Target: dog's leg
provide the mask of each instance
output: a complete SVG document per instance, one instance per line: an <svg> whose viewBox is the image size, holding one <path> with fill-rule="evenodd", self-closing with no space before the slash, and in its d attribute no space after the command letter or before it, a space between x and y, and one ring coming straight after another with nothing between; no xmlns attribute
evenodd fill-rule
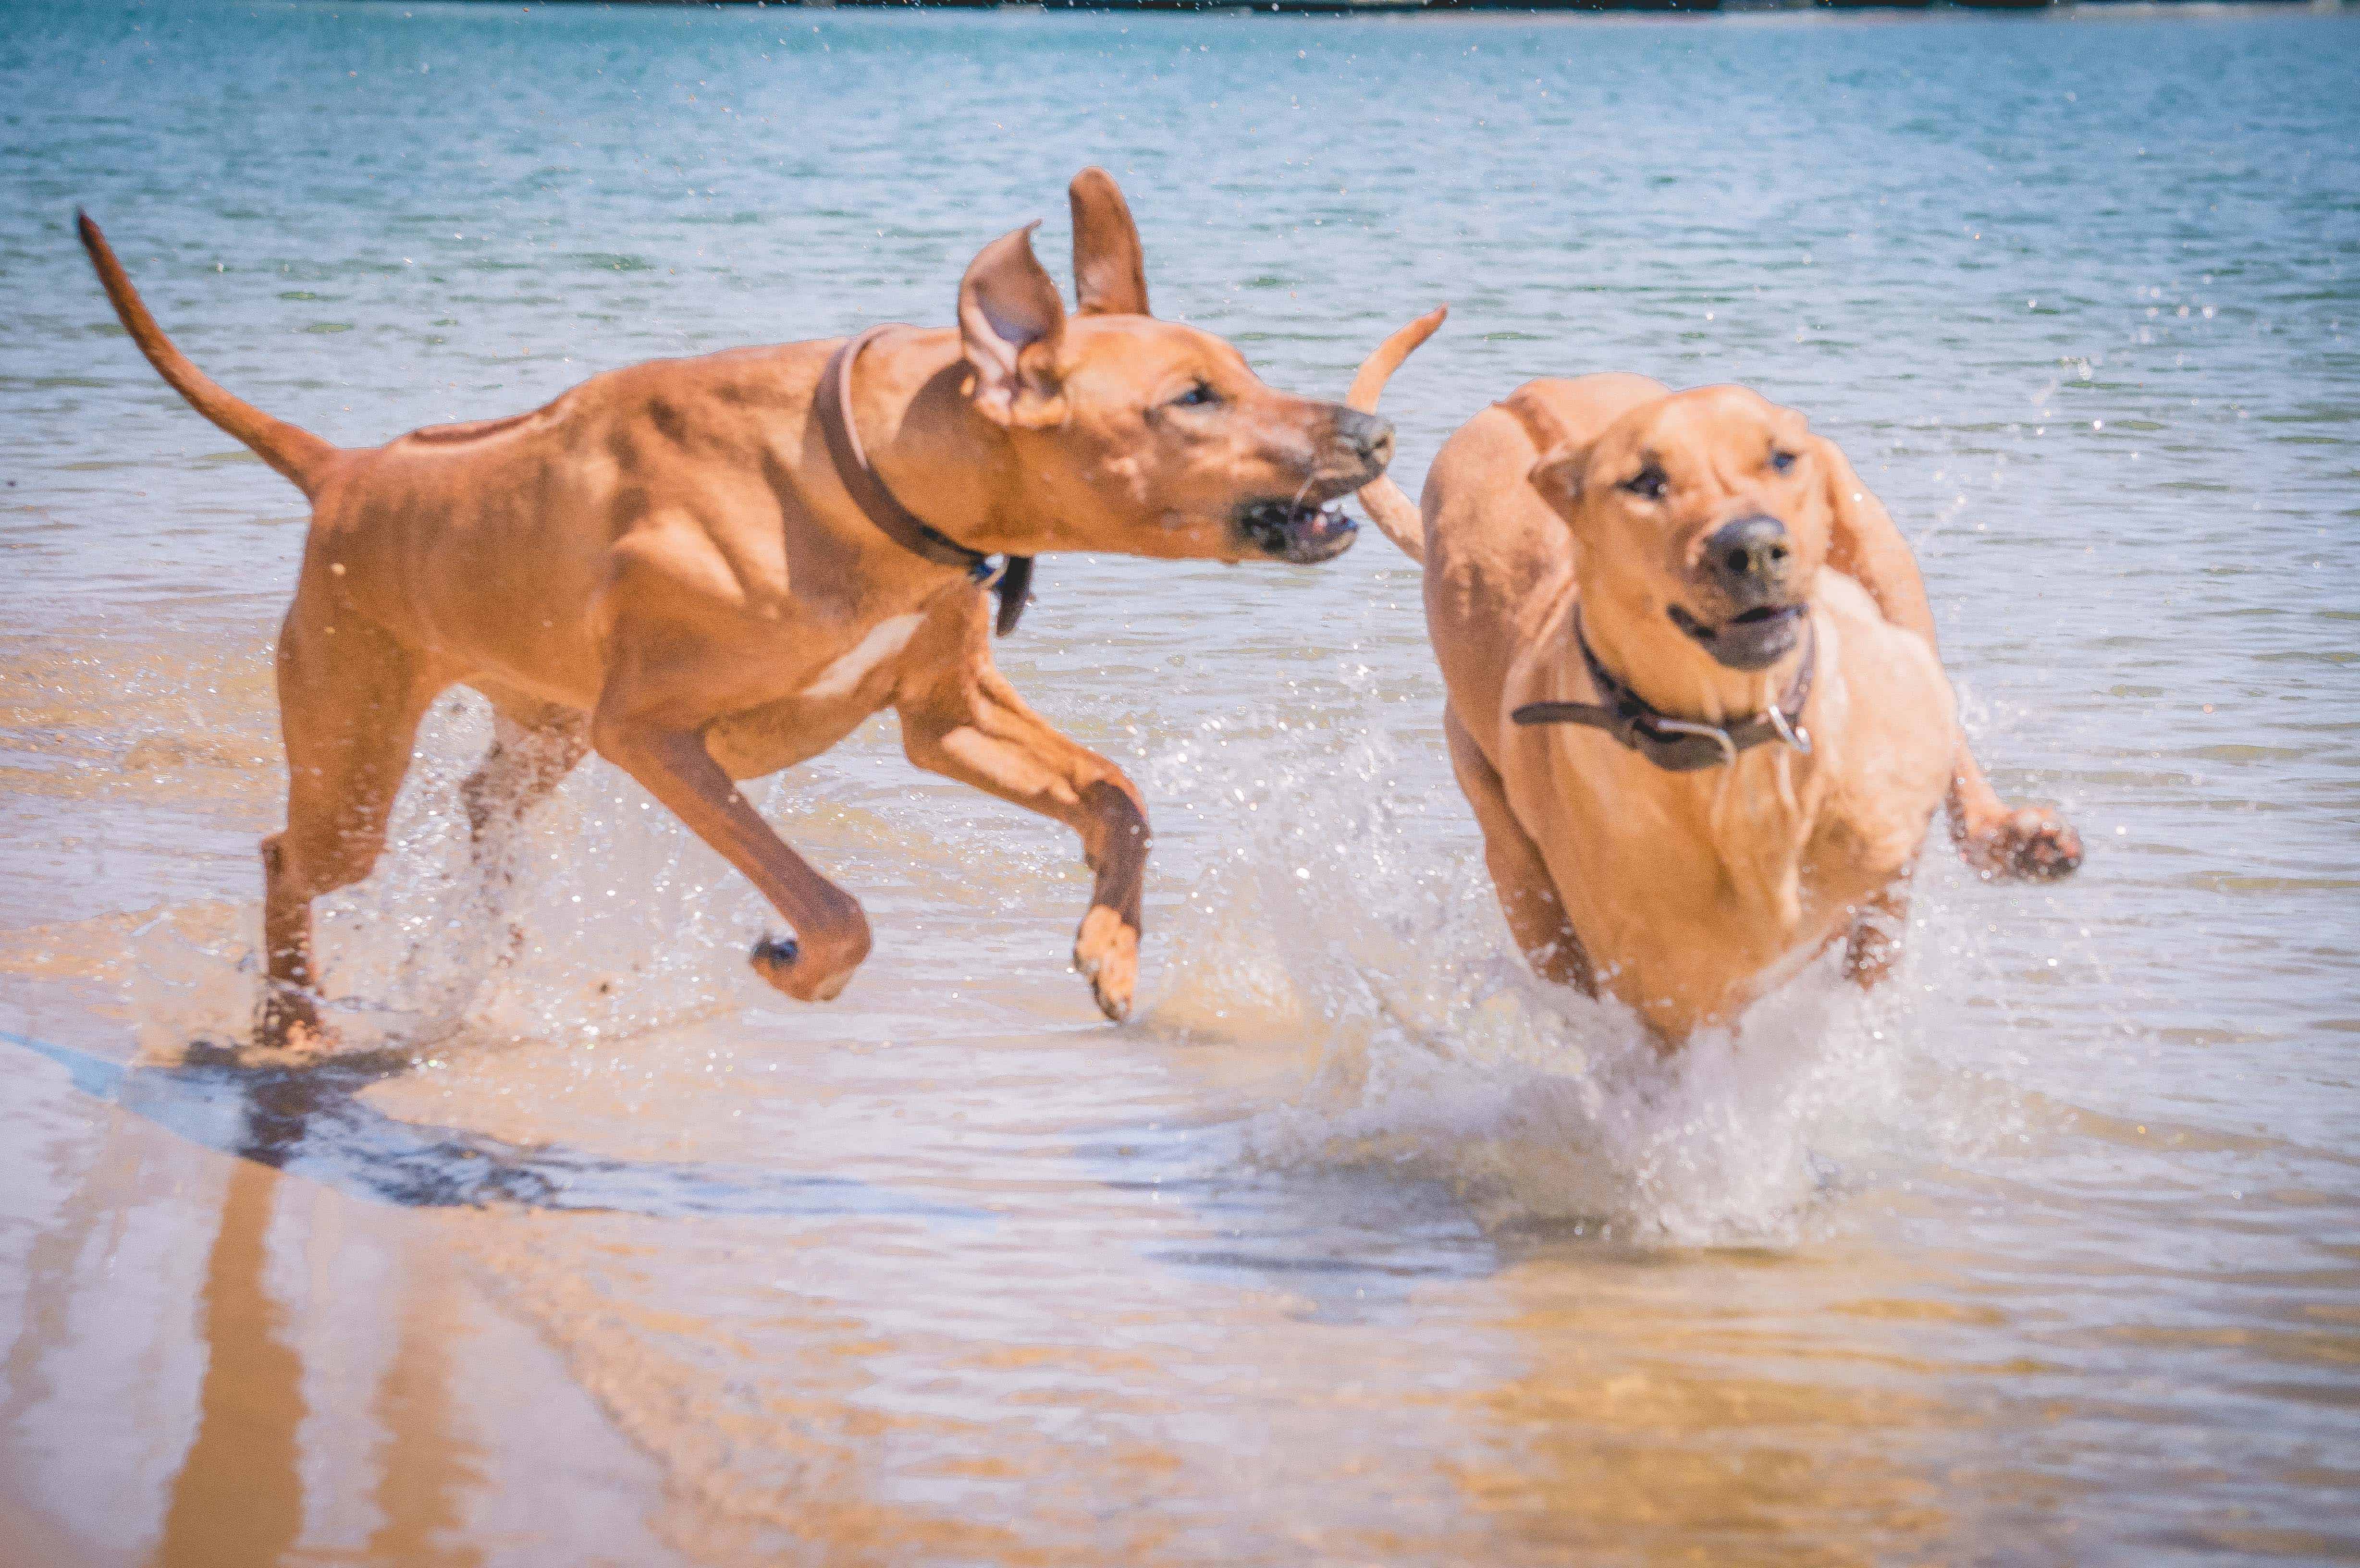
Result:
<svg viewBox="0 0 2360 1568"><path fill-rule="evenodd" d="M989 662L978 616L967 658L935 666L942 673L897 699L906 754L915 764L1067 824L1081 836L1086 862L1096 874L1091 903L1076 933L1073 963L1090 982L1100 1011L1118 1023L1129 1016L1136 985L1143 877L1151 837L1141 795L1112 762L1065 737L1028 707Z"/></svg>
<svg viewBox="0 0 2360 1568"><path fill-rule="evenodd" d="M1961 728L1956 739L1952 778L1946 803L1952 837L1964 861L1983 877L2053 878L2069 875L2081 865L2083 850L2078 833L2057 814L2034 807L2009 809L1990 783ZM1888 621L1920 636L1939 657L1936 626L1914 553L1879 499L1867 488L1836 443L1821 439L1818 444L1826 469L1832 521L1828 565L1858 580Z"/></svg>
<svg viewBox="0 0 2360 1568"><path fill-rule="evenodd" d="M1864 991L1871 991L1892 975L1901 958L1909 909L1908 878L1904 876L1867 900L1854 920L1846 941L1844 968L1846 975Z"/></svg>
<svg viewBox="0 0 2360 1568"><path fill-rule="evenodd" d="M257 1035L265 1048L305 1050L327 1044L317 1011L311 947L311 900L366 878L383 849L387 821L407 768L419 721L445 681L402 646L368 624L300 593L282 629L278 654L278 683L290 778L286 828L262 841L266 882L264 926L268 982Z"/></svg>
<svg viewBox="0 0 2360 1568"><path fill-rule="evenodd" d="M2040 807L2008 808L1982 775L1962 735L1959 745L1959 766L1946 806L1952 838L1965 862L1983 879L2056 879L2077 869L2084 853L2077 831L2057 814Z"/></svg>
<svg viewBox="0 0 2360 1568"><path fill-rule="evenodd" d="M1578 934L1574 931L1539 849L1514 817L1499 774L1453 712L1446 706L1444 726L1455 773L1483 832L1487 866L1513 939L1537 974L1550 981L1574 987L1593 997L1599 995L1596 975Z"/></svg>
<svg viewBox="0 0 2360 1568"><path fill-rule="evenodd" d="M501 693L494 695L494 739L480 765L460 786L471 829L471 848L476 866L488 882L508 869L504 858L507 835L536 807L552 794L589 751L589 714L562 704L536 702Z"/></svg>
<svg viewBox="0 0 2360 1568"><path fill-rule="evenodd" d="M626 770L689 829L744 875L792 927L792 940L759 942L750 958L754 967L772 986L800 1001L825 1001L838 996L870 949L870 929L858 900L817 873L771 830L712 756L700 728L680 727L627 704L623 690L611 686L591 724L591 741L600 755Z"/></svg>
<svg viewBox="0 0 2360 1568"><path fill-rule="evenodd" d="M487 920L501 920L505 893L517 878L518 832L526 817L559 788L589 750L589 714L563 704L542 702L504 691L486 691L494 704L494 739L478 767L461 785L461 797L470 822L470 857L476 874L476 895ZM507 941L495 964L503 968L513 963L523 948L527 931L519 921L507 920Z"/></svg>

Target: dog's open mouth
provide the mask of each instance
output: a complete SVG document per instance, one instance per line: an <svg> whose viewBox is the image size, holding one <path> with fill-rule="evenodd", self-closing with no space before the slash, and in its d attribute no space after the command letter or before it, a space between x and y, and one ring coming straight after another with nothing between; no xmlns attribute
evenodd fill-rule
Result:
<svg viewBox="0 0 2360 1568"><path fill-rule="evenodd" d="M1676 604L1667 611L1675 625L1710 653L1717 661L1730 668L1750 670L1767 668L1795 648L1805 615L1805 605L1798 604L1754 606L1718 625L1707 626Z"/></svg>
<svg viewBox="0 0 2360 1568"><path fill-rule="evenodd" d="M1359 527L1335 501L1305 500L1266 500L1246 504L1238 513L1235 527L1251 547L1272 558L1303 565L1332 560L1352 545Z"/></svg>

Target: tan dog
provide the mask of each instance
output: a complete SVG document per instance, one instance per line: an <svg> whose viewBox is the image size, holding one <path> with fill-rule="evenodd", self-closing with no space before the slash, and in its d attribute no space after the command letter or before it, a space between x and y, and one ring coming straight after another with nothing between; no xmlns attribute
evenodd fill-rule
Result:
<svg viewBox="0 0 2360 1568"><path fill-rule="evenodd" d="M847 345L814 342L642 365L596 376L528 415L420 430L373 449L343 451L235 399L198 371L161 333L88 218L81 233L123 323L160 376L311 498L312 527L276 658L290 779L287 828L264 842L268 991L259 1035L268 1045L319 1035L310 937L311 901L368 875L423 712L451 684L472 685L495 705L497 740L464 791L477 837L545 797L590 747L622 768L753 883L792 927L792 939L758 942L753 965L777 989L803 1001L835 997L871 947L861 906L780 841L735 785L823 753L881 707L896 709L911 760L1074 827L1097 879L1073 954L1109 1018L1123 1018L1132 999L1148 826L1137 789L1113 764L1062 736L1021 702L989 658L985 556L1005 554L1001 629L1012 624L1032 553L1072 549L1175 559L1325 561L1349 546L1354 526L1327 504L1381 473L1393 443L1384 420L1267 388L1229 344L1202 332L1150 319L1138 234L1112 178L1090 169L1071 185L1078 314L1069 318L1022 228L984 247L960 281L956 329L879 328Z"/></svg>
<svg viewBox="0 0 2360 1568"><path fill-rule="evenodd" d="M2061 821L2001 804L1966 747L1935 649L1933 620L1907 545L1832 441L1808 434L1804 418L1737 387L1677 392L1633 375L1531 382L1461 427L1436 457L1418 508L1387 478L1360 492L1373 519L1424 567L1428 628L1449 692L1444 722L1457 776L1483 828L1489 869L1515 939L1542 975L1629 1004L1666 1041L1723 1022L1836 939L1846 940L1848 970L1866 985L1886 971L1906 914L1907 878L1932 815L1948 792L1963 852L1986 875L2063 876L2080 863L2079 838ZM1371 411L1386 378L1444 319L1439 310L1393 335L1362 368L1349 400Z"/></svg>

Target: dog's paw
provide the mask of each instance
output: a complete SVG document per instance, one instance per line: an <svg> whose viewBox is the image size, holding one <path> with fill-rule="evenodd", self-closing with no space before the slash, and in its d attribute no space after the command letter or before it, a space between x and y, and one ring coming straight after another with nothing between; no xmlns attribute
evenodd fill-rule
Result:
<svg viewBox="0 0 2360 1568"><path fill-rule="evenodd" d="M2077 832L2064 819L2039 808L2027 807L2010 811L2003 810L1969 824L1960 842L1961 855L1978 875L1987 880L2050 880L2063 877L2077 869L2083 858L2083 845Z"/></svg>
<svg viewBox="0 0 2360 1568"><path fill-rule="evenodd" d="M316 998L305 990L270 982L258 1016L250 1050L240 1054L246 1064L282 1063L313 1061L332 1053L337 1043L336 1032L321 1018Z"/></svg>
<svg viewBox="0 0 2360 1568"><path fill-rule="evenodd" d="M777 990L801 1002L823 1002L835 999L845 988L869 949L864 933L857 949L832 950L801 942L793 936L776 937L766 934L753 948L748 960L757 974Z"/></svg>
<svg viewBox="0 0 2360 1568"><path fill-rule="evenodd" d="M1092 906L1077 931L1073 955L1076 968L1090 981L1098 1005L1109 1020L1120 1023L1127 1019L1131 1007L1137 975L1139 932L1112 909L1104 906Z"/></svg>

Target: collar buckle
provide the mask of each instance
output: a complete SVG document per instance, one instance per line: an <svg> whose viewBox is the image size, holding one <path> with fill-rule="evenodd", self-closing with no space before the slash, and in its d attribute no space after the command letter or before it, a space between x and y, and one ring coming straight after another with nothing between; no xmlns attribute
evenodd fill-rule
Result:
<svg viewBox="0 0 2360 1568"><path fill-rule="evenodd" d="M1650 757L1671 770L1688 771L1699 766L1734 765L1739 754L1739 746L1726 729L1707 724L1672 718L1650 713L1646 719L1648 732L1667 733L1683 738L1699 737L1707 739L1716 746L1719 755L1701 764L1682 764L1665 760L1651 751Z"/></svg>

